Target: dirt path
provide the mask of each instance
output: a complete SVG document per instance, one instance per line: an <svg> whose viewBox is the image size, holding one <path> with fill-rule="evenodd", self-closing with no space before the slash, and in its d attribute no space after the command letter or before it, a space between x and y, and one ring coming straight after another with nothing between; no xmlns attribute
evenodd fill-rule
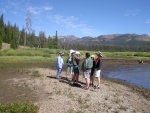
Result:
<svg viewBox="0 0 150 113"><path fill-rule="evenodd" d="M71 86L67 80L63 80L63 82L59 82L58 79L55 79L56 70L53 70L49 68L34 68L36 69L22 70L3 70L0 75L5 75L4 77L0 76L1 77L0 81L1 91L0 90L1 100L7 102L19 100L28 100L32 101L39 106L39 113L149 113L150 111L150 101L145 99L145 98L138 93L132 91L132 89L123 85L103 79L101 81L101 88L99 89L95 89L91 86L89 90L85 90L80 87L80 86L84 86L85 81L82 76L81 74L80 79L80 84L81 85L75 86ZM65 72L63 72L62 75L65 76ZM70 81L71 80L71 76L69 76ZM4 88L5 85L8 88Z"/></svg>

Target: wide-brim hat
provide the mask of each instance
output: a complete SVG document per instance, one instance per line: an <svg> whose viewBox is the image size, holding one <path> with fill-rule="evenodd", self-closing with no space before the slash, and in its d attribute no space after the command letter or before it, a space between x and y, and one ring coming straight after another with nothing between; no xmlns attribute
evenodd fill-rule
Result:
<svg viewBox="0 0 150 113"><path fill-rule="evenodd" d="M79 55L80 53L81 52L77 51L74 53Z"/></svg>
<svg viewBox="0 0 150 113"><path fill-rule="evenodd" d="M64 53L63 52L59 52L59 55L64 55Z"/></svg>
<svg viewBox="0 0 150 113"><path fill-rule="evenodd" d="M71 49L70 52L70 54L75 53L75 51Z"/></svg>
<svg viewBox="0 0 150 113"><path fill-rule="evenodd" d="M91 58L95 58L95 55L91 55Z"/></svg>
<svg viewBox="0 0 150 113"><path fill-rule="evenodd" d="M97 53L96 51L96 54L102 56L102 54L99 50Z"/></svg>

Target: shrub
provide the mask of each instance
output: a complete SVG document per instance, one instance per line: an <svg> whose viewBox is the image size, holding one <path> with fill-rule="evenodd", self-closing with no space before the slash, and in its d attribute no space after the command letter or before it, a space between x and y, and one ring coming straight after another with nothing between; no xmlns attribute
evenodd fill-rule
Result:
<svg viewBox="0 0 150 113"><path fill-rule="evenodd" d="M9 103L5 105L0 104L0 113L37 113L39 108L37 108L39 107L30 102L18 102L16 103Z"/></svg>

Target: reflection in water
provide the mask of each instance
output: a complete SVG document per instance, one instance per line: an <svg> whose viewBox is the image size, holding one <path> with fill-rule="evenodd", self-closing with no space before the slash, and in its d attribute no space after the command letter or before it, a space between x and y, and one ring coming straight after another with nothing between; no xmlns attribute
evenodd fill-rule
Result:
<svg viewBox="0 0 150 113"><path fill-rule="evenodd" d="M137 66L131 66L125 67L121 67L116 70L112 71L108 74L108 77L112 78L121 79L119 80L124 80L134 85L140 86L146 88L150 89L150 65L139 65Z"/></svg>

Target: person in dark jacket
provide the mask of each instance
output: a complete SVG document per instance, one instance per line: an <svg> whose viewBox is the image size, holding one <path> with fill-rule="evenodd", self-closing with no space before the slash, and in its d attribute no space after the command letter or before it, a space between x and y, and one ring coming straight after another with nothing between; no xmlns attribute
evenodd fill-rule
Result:
<svg viewBox="0 0 150 113"><path fill-rule="evenodd" d="M97 85L94 87L97 88L99 89L100 87L100 77L101 73L102 61L102 55L100 51L99 51L95 54L97 54L97 58L95 62L96 66L95 64L95 76L97 79Z"/></svg>
<svg viewBox="0 0 150 113"><path fill-rule="evenodd" d="M68 79L68 75L72 75L73 71L73 65L71 61L71 55L72 54L68 53L68 57L66 62L67 66L66 79Z"/></svg>
<svg viewBox="0 0 150 113"><path fill-rule="evenodd" d="M74 73L72 79L73 84L75 84L75 82L78 83L79 73L79 67L80 57L80 53L81 52L77 51L76 52L72 54L72 58L71 61L73 65L73 71Z"/></svg>

